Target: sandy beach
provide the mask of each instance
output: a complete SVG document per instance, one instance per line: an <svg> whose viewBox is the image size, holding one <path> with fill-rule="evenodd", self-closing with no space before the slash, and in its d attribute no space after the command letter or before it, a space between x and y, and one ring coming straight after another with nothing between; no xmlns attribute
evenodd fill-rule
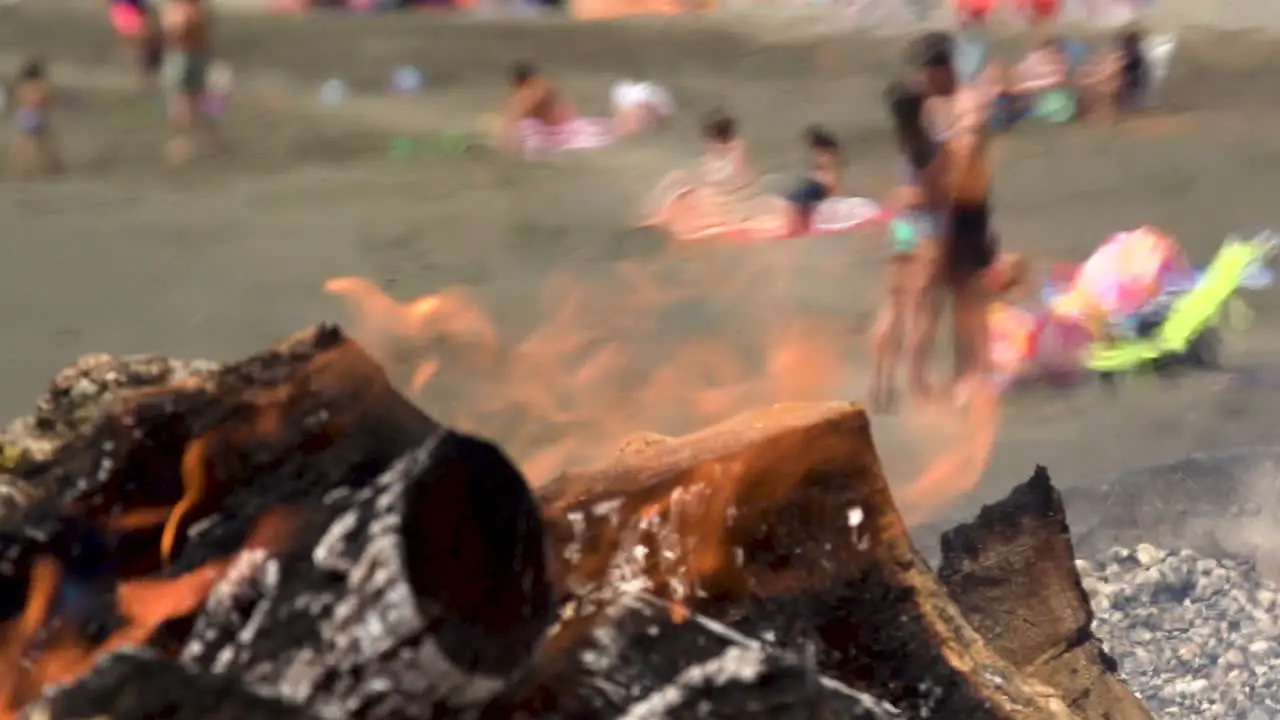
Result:
<svg viewBox="0 0 1280 720"><path fill-rule="evenodd" d="M861 195L880 196L894 171L879 91L900 67L902 39L847 34L820 39L779 32L772 38L698 19L603 24L466 22L436 16L271 18L229 14L219 23L219 54L234 65L237 85L225 120L227 151L178 171L164 167L160 101L135 93L100 8L63 9L29 1L0 18L0 73L8 74L30 52L46 57L66 99L56 119L71 170L61 179L0 187L5 242L0 247L1 414L24 413L53 372L84 352L153 353L228 359L253 351L309 323L334 319L368 335L407 384L416 360L437 356L428 336L407 352L399 331L359 317L324 289L329 278L362 276L402 302L459 286L491 320L504 352L525 355L501 374L462 354L446 352L420 399L431 414L502 440L515 457L540 467L597 460L633 432L680 433L750 406L786 400L861 399L865 386L866 340L887 248L879 237L857 234L762 245L670 248L659 236L630 229L645 195L666 172L688 163L698 151L696 120L713 106L736 112L765 172L789 178L801 171L800 129L816 121L836 129L847 148L851 184ZM1026 127L1000 141L996 218L1006 246L1046 263L1082 260L1109 233L1147 223L1172 232L1198 263L1207 261L1227 232L1276 223L1274 188L1280 184L1280 132L1265 121L1280 104L1280 49L1264 32L1186 28L1159 114L1113 126ZM1280 420L1273 388L1226 386L1223 374L1200 373L1174 379L1135 378L1111 394L1094 385L1007 397L978 490L944 506L958 512L1001 494L1042 462L1065 485L1092 482L1130 466L1173 460L1190 452L1277 442ZM468 130L502 98L505 66L519 58L541 63L589 114L606 113L609 84L621 77L654 79L672 88L681 111L667 133L529 164L486 151L450 155L434 138ZM892 481L905 484L948 447L969 420L902 414L872 420ZM1280 301L1269 290L1248 296L1255 322L1227 336L1225 364L1280 375ZM389 98L383 84L398 65L414 65L429 78L425 91L410 98ZM335 108L318 104L316 90L329 77L347 82L351 97ZM411 139L408 158L389 151L398 137ZM1001 50L1012 59L1020 43L1014 37Z"/></svg>

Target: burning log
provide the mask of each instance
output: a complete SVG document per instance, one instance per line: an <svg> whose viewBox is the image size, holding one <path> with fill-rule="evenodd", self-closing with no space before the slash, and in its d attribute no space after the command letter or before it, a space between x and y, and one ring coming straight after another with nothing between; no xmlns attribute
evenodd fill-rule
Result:
<svg viewBox="0 0 1280 720"><path fill-rule="evenodd" d="M576 619L558 631L525 685L487 707L480 720L554 717L569 720L592 720L598 718L706 718L711 707L716 717L754 718L872 720L901 717L892 707L819 674L812 654L797 655L749 638L722 624L697 615L684 622L673 621L668 603L642 592L624 596L589 617Z"/></svg>
<svg viewBox="0 0 1280 720"><path fill-rule="evenodd" d="M72 685L57 689L48 698L35 702L24 711L23 720L81 720L85 718L109 718L113 720L150 720L161 717L179 717L194 720L314 720L315 716L294 705L249 691L234 677L202 673L152 651L117 652L104 658L88 673Z"/></svg>
<svg viewBox="0 0 1280 720"><path fill-rule="evenodd" d="M1149 719L1153 716L1116 675L1117 665L1092 632L1093 612L1074 563L1075 559L1062 501L1045 468L1038 465L1033 476L998 503L984 507L973 522L957 526L942 535L942 561L937 574L968 621L1007 662L1059 691L1078 718L1101 720Z"/></svg>
<svg viewBox="0 0 1280 720"><path fill-rule="evenodd" d="M379 366L336 328L321 326L248 360L110 395L89 429L76 432L49 457L20 464L14 471L40 500L0 527L0 617L8 657L56 649L66 661L21 674L11 701L21 702L44 684L74 679L101 651L146 640L183 655L197 668L241 672L249 688L277 685L318 716L344 716L356 704L365 718L431 717L431 707L472 706L485 702L530 655L553 614L539 509L518 471L495 446L442 428L393 389ZM78 544L49 543L69 518L105 541L113 583L86 583ZM106 627L102 646L66 626L68 587L74 590L78 628L95 623ZM64 636L51 645L35 636L52 622ZM320 686L308 686L298 675L305 669Z"/></svg>
<svg viewBox="0 0 1280 720"><path fill-rule="evenodd" d="M968 624L913 547L881 471L863 410L847 404L781 406L745 415L683 439L649 438L601 470L567 473L539 491L552 545L553 573L567 603L561 617L605 624L597 632L609 632L606 609L640 589L669 601L674 620L702 614L751 636L777 638L777 646L801 657L812 644L818 671L830 680L887 701L909 717L1018 718L1071 718L1064 701L1048 686L1022 675L996 654ZM547 652L560 657L580 650L564 622L551 638ZM527 692L536 693L540 683L534 679ZM582 683L602 674L596 667Z"/></svg>
<svg viewBox="0 0 1280 720"><path fill-rule="evenodd" d="M241 556L202 612L181 657L195 666L248 678L252 687L269 688L327 718L425 718L442 708L480 708L505 687L508 677L524 664L549 623L554 610L544 570L545 549L536 506L521 476L495 446L442 429L349 499L315 540L279 557Z"/></svg>
<svg viewBox="0 0 1280 720"><path fill-rule="evenodd" d="M207 377L219 367L208 361L183 361L149 355L117 357L103 354L83 356L54 377L47 392L37 400L34 412L12 421L0 429L0 465L6 472L0 476L0 518L9 517L42 496L48 488L32 485L23 478L42 464L47 463L68 443L81 439L95 428L102 418L111 398L128 391L182 381L191 377Z"/></svg>

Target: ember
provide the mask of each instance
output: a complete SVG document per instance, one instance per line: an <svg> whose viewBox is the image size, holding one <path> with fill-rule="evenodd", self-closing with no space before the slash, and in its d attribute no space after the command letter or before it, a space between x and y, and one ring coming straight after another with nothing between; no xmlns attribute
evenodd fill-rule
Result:
<svg viewBox="0 0 1280 720"><path fill-rule="evenodd" d="M249 360L189 373L155 372L149 382L117 383L38 455L27 451L13 470L24 491L0 527L1 717L80 718L353 718L387 720L481 716L485 720L528 718L784 717L1143 718L1148 714L1118 679L1095 639L1056 492L1042 471L1001 505L950 535L939 580L916 552L877 458L865 413L846 403L791 403L747 413L685 437L635 436L605 466L562 473L534 491L498 446L441 426L396 392L378 364L336 328L319 326ZM1037 598L1022 616L1023 601L988 590L1005 582ZM996 612L1035 623L1037 634L1011 633Z"/></svg>

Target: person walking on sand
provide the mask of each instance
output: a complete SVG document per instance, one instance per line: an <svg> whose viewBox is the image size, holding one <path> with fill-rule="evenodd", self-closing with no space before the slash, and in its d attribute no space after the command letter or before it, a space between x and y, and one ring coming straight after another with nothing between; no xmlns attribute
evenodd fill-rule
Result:
<svg viewBox="0 0 1280 720"><path fill-rule="evenodd" d="M211 56L211 35L210 20L201 0L168 0L162 7L161 24L164 42L164 54L162 75L167 96L170 133L166 154L172 163L180 164L189 160L196 154L199 134L209 141L214 139L213 119L200 111L205 92L206 74Z"/></svg>

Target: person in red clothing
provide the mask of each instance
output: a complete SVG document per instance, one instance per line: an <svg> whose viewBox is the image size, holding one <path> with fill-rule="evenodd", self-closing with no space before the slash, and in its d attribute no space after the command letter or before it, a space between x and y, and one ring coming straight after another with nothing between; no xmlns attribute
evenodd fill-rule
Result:
<svg viewBox="0 0 1280 720"><path fill-rule="evenodd" d="M1060 0L1016 0L1017 9L1032 25L1040 25L1050 22L1057 17L1060 7Z"/></svg>
<svg viewBox="0 0 1280 720"><path fill-rule="evenodd" d="M963 24L984 22L994 8L996 0L955 0L954 9Z"/></svg>

